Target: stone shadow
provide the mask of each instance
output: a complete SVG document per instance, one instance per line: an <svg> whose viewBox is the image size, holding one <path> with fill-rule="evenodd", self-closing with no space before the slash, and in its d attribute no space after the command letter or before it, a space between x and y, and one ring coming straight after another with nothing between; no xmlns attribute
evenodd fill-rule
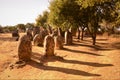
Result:
<svg viewBox="0 0 120 80"><path fill-rule="evenodd" d="M81 53L91 55L98 56L102 56L104 55L96 54L91 52L81 51L69 49L67 48L62 49L68 51L75 53Z"/></svg>
<svg viewBox="0 0 120 80"><path fill-rule="evenodd" d="M87 76L102 76L98 74L95 74L83 71L79 70L71 69L59 67L56 67L44 65L41 63L37 62L33 60L29 61L31 62L27 62L27 64L32 66L33 67L44 70L56 71L68 74L76 75Z"/></svg>
<svg viewBox="0 0 120 80"><path fill-rule="evenodd" d="M74 44L71 46L82 46L92 48L96 50L102 50L103 51L112 50L114 49L109 48L105 48L101 46L97 45L91 45L93 44L89 45L82 43L78 43L80 44ZM99 43L97 44L102 44L107 45L109 43Z"/></svg>
<svg viewBox="0 0 120 80"><path fill-rule="evenodd" d="M99 74L95 74L83 71L79 70L65 68L52 66L48 66L47 63L48 62L52 61L56 61L56 60L64 62L65 61L61 61L64 60L63 57L55 56L51 57L53 56L49 57L47 57L43 55L42 55L39 53L37 53L33 52L32 55L32 57L30 61L24 62L23 61L21 62L22 61L17 62L17 64L19 67L16 68L22 68L26 65L29 65L36 68L43 70L56 71L68 74L76 75L87 76L102 76ZM11 66L12 68L10 69L14 69L16 67L12 67L15 65ZM20 65L24 63L25 64L21 66Z"/></svg>

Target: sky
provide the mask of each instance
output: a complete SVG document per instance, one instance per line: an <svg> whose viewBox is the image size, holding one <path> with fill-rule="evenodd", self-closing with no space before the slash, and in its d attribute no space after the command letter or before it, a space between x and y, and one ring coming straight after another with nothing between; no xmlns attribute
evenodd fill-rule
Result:
<svg viewBox="0 0 120 80"><path fill-rule="evenodd" d="M49 2L48 0L0 0L0 25L4 26L9 25L13 26L20 23L24 24L29 23L34 23L36 18L37 18L38 15L42 14L43 11L48 10Z"/></svg>

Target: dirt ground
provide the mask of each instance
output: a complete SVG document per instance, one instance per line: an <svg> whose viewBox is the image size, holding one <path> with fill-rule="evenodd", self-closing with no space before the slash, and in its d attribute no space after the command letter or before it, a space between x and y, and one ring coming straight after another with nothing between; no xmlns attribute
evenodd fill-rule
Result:
<svg viewBox="0 0 120 80"><path fill-rule="evenodd" d="M43 47L32 46L32 61L29 62L24 66L17 68L15 68L11 69L9 65L13 63L18 60L17 51L17 49L19 41L14 41L10 34L6 33L8 34L0 34L0 79L40 79L44 80L49 79L54 80L52 79L59 80L57 79L66 80L72 80L70 79L77 80L120 80L120 38L107 37L103 36L98 36L97 38L97 42L96 46L92 46L91 43L92 42L91 38L84 38L84 41L80 41L76 39L74 39L73 45L68 46L66 45L65 45L63 50L55 50L55 53L56 57L45 59L43 64L41 64L41 60L43 55Z"/></svg>

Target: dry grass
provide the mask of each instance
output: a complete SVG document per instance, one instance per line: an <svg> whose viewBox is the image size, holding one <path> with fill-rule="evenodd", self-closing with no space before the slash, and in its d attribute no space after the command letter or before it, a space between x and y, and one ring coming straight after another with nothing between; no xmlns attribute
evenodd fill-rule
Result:
<svg viewBox="0 0 120 80"><path fill-rule="evenodd" d="M65 80L74 79L82 80L80 79L99 80L107 79L110 80L120 80L120 62L119 64L120 58L120 43L119 38L105 37L101 36L97 37L97 44L96 46L92 46L91 43L92 42L90 38L85 38L85 40L83 41L79 41L75 39L74 40L74 44L70 46L64 46L64 49L62 50L55 50L56 57L49 58L44 60L44 65L42 65L40 64L43 53L43 47L41 47L33 46L32 53L33 51L33 58L32 56L33 61L29 62L26 66L19 68L15 68L11 70L8 66L12 63L18 59L17 54L17 47L19 42L15 41L11 38L11 34L0 34L0 79L44 79L42 80L49 79L61 79Z"/></svg>

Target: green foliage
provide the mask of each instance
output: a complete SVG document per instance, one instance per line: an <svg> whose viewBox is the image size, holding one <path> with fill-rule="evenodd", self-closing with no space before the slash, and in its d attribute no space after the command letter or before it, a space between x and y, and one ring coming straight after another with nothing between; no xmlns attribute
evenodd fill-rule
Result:
<svg viewBox="0 0 120 80"><path fill-rule="evenodd" d="M17 24L16 27L24 31L26 30L25 25L23 24Z"/></svg>
<svg viewBox="0 0 120 80"><path fill-rule="evenodd" d="M28 23L24 26L27 28L33 28L34 26L34 24L32 23Z"/></svg>
<svg viewBox="0 0 120 80"><path fill-rule="evenodd" d="M75 1L76 0L55 0L51 2L50 5L49 9L50 9L49 19L49 23L54 26L56 27L60 27L64 30L69 29L71 27L76 27L77 23L76 25L76 19L79 17L77 16L79 13L79 7Z"/></svg>
<svg viewBox="0 0 120 80"><path fill-rule="evenodd" d="M118 18L118 13L119 15L118 11L118 9L120 13L120 3L119 5L120 1L118 0L53 0L50 4L49 10L50 8L49 19L49 23L56 27L60 27L64 29L65 30L70 28L71 27L79 27L77 26L87 27L87 28L89 31L92 37L94 37L94 41L95 40L97 31L98 31L98 28L100 28L99 23L103 21L101 20L104 20L110 23L116 21L116 19L120 20L120 15Z"/></svg>
<svg viewBox="0 0 120 80"><path fill-rule="evenodd" d="M15 26L4 26L3 28L3 32L11 32L17 29L17 27Z"/></svg>
<svg viewBox="0 0 120 80"><path fill-rule="evenodd" d="M47 22L49 13L48 11L44 11L43 14L44 15L39 15L36 20L36 26L40 26L44 27Z"/></svg>
<svg viewBox="0 0 120 80"><path fill-rule="evenodd" d="M118 16L115 22L115 26L119 26L120 24L120 1L116 3L116 11L118 14Z"/></svg>

